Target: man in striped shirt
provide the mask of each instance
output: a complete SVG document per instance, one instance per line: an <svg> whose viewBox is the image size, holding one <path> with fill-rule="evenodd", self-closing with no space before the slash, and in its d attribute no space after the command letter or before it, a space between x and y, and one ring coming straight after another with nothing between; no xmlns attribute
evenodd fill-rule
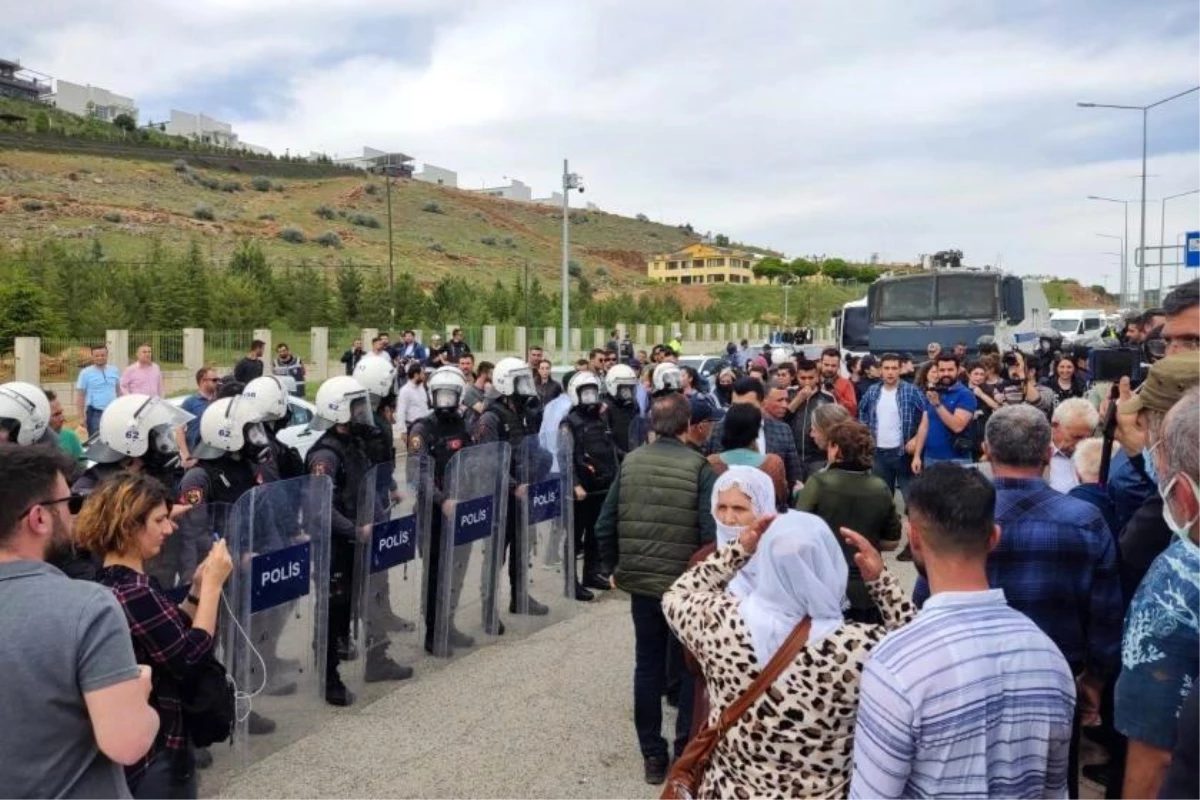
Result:
<svg viewBox="0 0 1200 800"><path fill-rule="evenodd" d="M861 681L850 798L962 797L1065 798L1075 699L1075 680L1057 645L1029 618L1008 606L1003 589L989 589L987 556L1002 534L994 519L995 490L977 471L942 463L930 467L912 481L907 498L914 563L930 585L931 596L913 622L889 634L872 652Z"/></svg>

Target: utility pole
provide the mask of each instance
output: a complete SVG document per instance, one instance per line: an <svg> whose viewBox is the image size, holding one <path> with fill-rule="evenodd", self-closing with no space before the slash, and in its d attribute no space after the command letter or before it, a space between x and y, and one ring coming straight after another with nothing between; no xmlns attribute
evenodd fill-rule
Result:
<svg viewBox="0 0 1200 800"><path fill-rule="evenodd" d="M394 331L396 320L396 309L394 285L394 261L393 238L392 203L391 166L392 153L389 153L384 173L386 188L388 227L388 283L390 328Z"/></svg>
<svg viewBox="0 0 1200 800"><path fill-rule="evenodd" d="M562 308L561 331L562 341L560 347L564 355L561 363L570 364L569 311L569 193L572 188L584 192L582 177L569 171L568 159L564 159L562 181L563 192L562 213L562 253L561 276L561 300Z"/></svg>

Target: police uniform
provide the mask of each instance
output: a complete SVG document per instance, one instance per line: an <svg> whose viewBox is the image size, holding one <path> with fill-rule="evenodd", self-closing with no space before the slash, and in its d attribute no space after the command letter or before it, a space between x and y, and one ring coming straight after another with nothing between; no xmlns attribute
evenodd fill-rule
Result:
<svg viewBox="0 0 1200 800"><path fill-rule="evenodd" d="M604 412L607 416L611 434L611 440L616 449L618 459L623 460L624 456L633 449L631 439L633 431L633 422L639 415L635 399L626 404L620 403L617 399L609 395L604 395Z"/></svg>
<svg viewBox="0 0 1200 800"><path fill-rule="evenodd" d="M531 482L535 476L524 474L528 466L524 448L531 446L538 447L537 427L532 424L531 415L515 410L505 402L505 395L492 399L478 421L474 437L477 444L484 444L505 441L511 445L511 457L509 475L510 509L515 509L517 500L515 493L517 487ZM519 515L511 510L506 516L505 537L505 550L508 556L508 572L510 584L510 613L515 613L515 601L525 581L524 575L528 565L525 557L515 554L516 530ZM548 613L544 606L529 597L528 602L530 613L539 615ZM492 597L484 597L484 608L493 608ZM550 456L545 453L545 471L549 472ZM488 589L495 593L497 586L493 583Z"/></svg>
<svg viewBox="0 0 1200 800"><path fill-rule="evenodd" d="M339 644L344 648L349 647L352 610L353 575L360 489L372 466L364 443L359 437L338 435L334 428L324 433L307 454L306 462L310 475L329 475L333 480L334 486L331 516L330 591L328 627L326 689L332 684L344 690L337 669L340 661Z"/></svg>
<svg viewBox="0 0 1200 800"><path fill-rule="evenodd" d="M433 413L414 423L409 432L408 451L411 455L426 456L432 463L433 474L431 503L430 538L424 555L426 579L424 603L425 633L425 649L433 652L442 545L443 523L442 504L446 501L445 484L446 469L454 455L472 444L471 436L466 422L459 413L442 415ZM453 612L457 606L466 567L465 560L461 566L457 564L452 581L450 619L453 628Z"/></svg>
<svg viewBox="0 0 1200 800"><path fill-rule="evenodd" d="M608 580L601 575L599 546L595 536L595 525L608 492L618 472L619 453L607 414L597 406L596 413L590 413L586 408L577 406L566 417L560 427L570 432L573 442L574 487L581 487L587 494L582 500L575 496L574 505L574 532L576 552L583 552L583 583L594 588L608 588Z"/></svg>

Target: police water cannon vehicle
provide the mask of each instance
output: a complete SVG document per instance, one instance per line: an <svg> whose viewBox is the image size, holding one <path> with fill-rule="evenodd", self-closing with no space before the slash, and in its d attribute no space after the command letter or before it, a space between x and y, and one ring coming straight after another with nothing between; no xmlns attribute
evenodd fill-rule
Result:
<svg viewBox="0 0 1200 800"><path fill-rule="evenodd" d="M1049 326L1049 306L1040 282L1005 273L991 267L958 266L962 255L955 251L955 257L940 261L934 268L911 274L882 276L871 285L867 297L867 350L876 354L887 352L924 352L931 342L938 342L948 351L955 343L964 342L973 353L980 338L990 336L1002 352L1014 347L1031 353L1037 348L1039 332Z"/></svg>

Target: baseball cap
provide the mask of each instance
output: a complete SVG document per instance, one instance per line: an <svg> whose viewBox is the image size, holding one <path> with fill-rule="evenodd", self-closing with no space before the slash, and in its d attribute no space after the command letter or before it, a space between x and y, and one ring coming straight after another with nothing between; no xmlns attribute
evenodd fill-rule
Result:
<svg viewBox="0 0 1200 800"><path fill-rule="evenodd" d="M1121 414L1133 414L1143 410L1149 410L1165 413L1181 398L1186 391L1200 382L1200 360L1193 351L1168 356L1155 363L1150 369L1147 377L1135 396L1126 404L1122 404Z"/></svg>
<svg viewBox="0 0 1200 800"><path fill-rule="evenodd" d="M689 398L690 410L690 424L695 425L707 422L715 422L724 418L724 411L709 399L699 394L694 394Z"/></svg>

